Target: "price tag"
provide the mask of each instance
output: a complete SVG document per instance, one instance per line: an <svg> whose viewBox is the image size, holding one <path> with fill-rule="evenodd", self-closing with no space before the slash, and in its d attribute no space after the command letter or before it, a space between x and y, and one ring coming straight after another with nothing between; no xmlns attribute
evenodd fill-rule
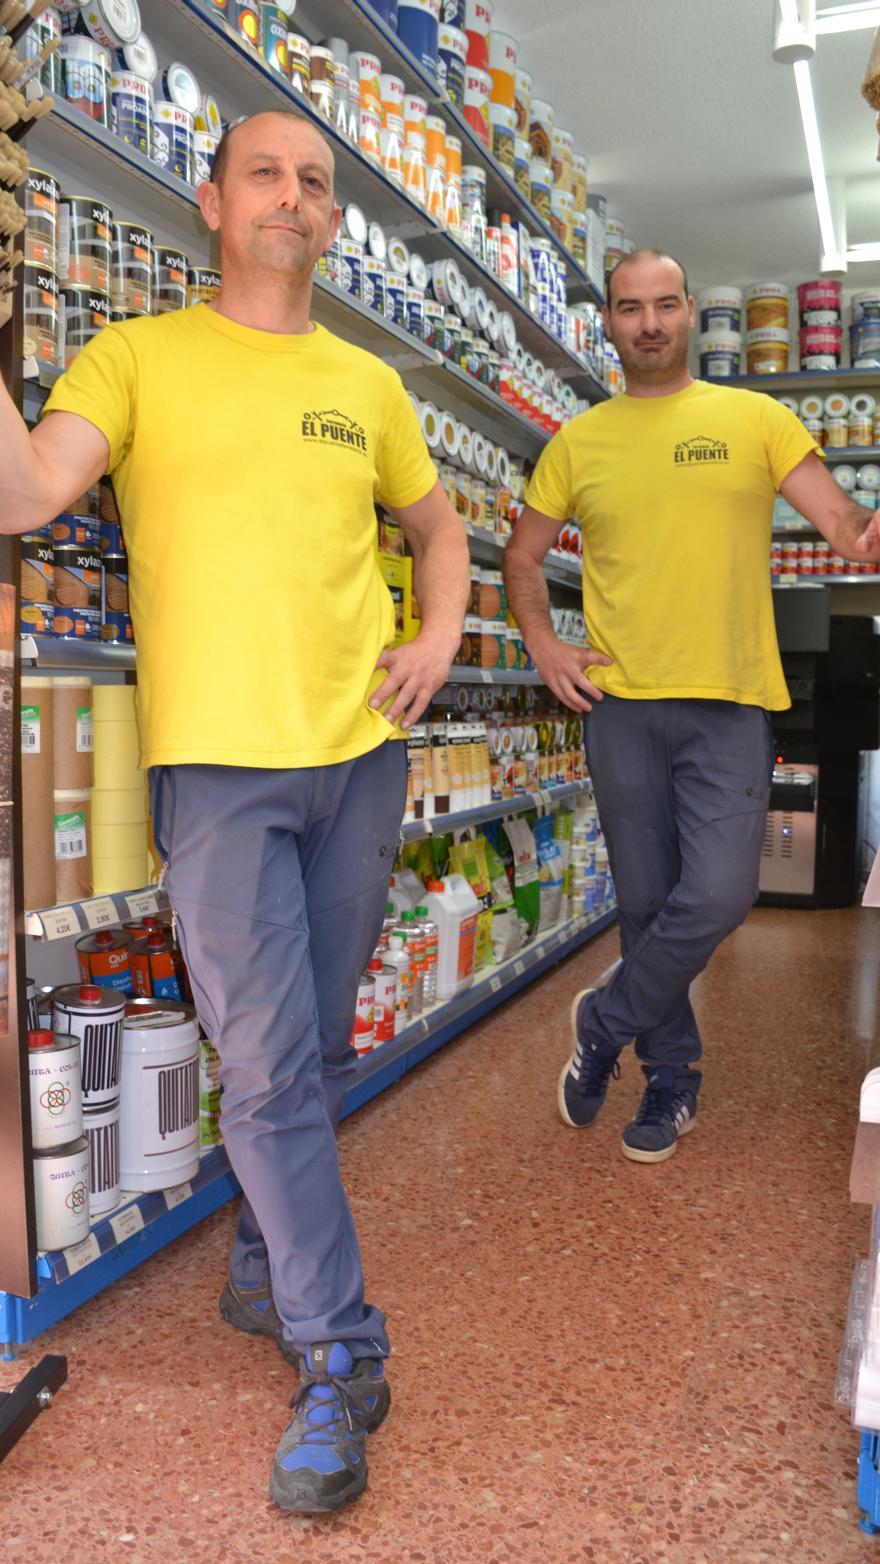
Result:
<svg viewBox="0 0 880 1564"><path fill-rule="evenodd" d="M502 985L502 980L499 976L495 975L490 980L489 986L491 991L494 993L498 992Z"/></svg>
<svg viewBox="0 0 880 1564"><path fill-rule="evenodd" d="M521 960L517 960L514 964L514 972L516 976L521 976L525 969L524 964Z"/></svg>
<svg viewBox="0 0 880 1564"><path fill-rule="evenodd" d="M119 1244L143 1229L144 1223L142 1212L137 1204L133 1204L115 1216L110 1218L110 1226Z"/></svg>
<svg viewBox="0 0 880 1564"><path fill-rule="evenodd" d="M40 916L45 938L50 941L67 937L81 932L81 927L75 909L71 906L67 906L43 911Z"/></svg>
<svg viewBox="0 0 880 1564"><path fill-rule="evenodd" d="M104 897L87 901L82 904L82 911L89 929L96 930L115 923L119 921L119 915L111 898Z"/></svg>
<svg viewBox="0 0 880 1564"><path fill-rule="evenodd" d="M70 1275L74 1275L100 1257L100 1249L97 1239L91 1232L85 1240L64 1250L64 1255Z"/></svg>
<svg viewBox="0 0 880 1564"><path fill-rule="evenodd" d="M129 911L129 915L133 918L137 918L156 914L158 905L156 894L151 891L144 891L125 898Z"/></svg>
<svg viewBox="0 0 880 1564"><path fill-rule="evenodd" d="M482 682L486 684L494 683L490 669L482 669L480 670Z"/></svg>
<svg viewBox="0 0 880 1564"><path fill-rule="evenodd" d="M190 1183L185 1183L163 1191L167 1209L170 1211L174 1209L192 1196L192 1187Z"/></svg>

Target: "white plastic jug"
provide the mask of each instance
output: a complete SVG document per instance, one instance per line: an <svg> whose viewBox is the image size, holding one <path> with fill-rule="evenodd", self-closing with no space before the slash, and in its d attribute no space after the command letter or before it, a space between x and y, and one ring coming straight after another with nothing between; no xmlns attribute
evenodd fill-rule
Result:
<svg viewBox="0 0 880 1564"><path fill-rule="evenodd" d="M412 910L424 901L424 887L420 878L412 869L396 870L391 879L387 900L394 906L395 913L399 914L404 911Z"/></svg>
<svg viewBox="0 0 880 1564"><path fill-rule="evenodd" d="M429 881L427 892L422 899L430 918L437 926L439 933L436 992L438 1000L448 999L469 985L474 976L477 921L480 905L467 879L460 874L452 874L439 881Z"/></svg>

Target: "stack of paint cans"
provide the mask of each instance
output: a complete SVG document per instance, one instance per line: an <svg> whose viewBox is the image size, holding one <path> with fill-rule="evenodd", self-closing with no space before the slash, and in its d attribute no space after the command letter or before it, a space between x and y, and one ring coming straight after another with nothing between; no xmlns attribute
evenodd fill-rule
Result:
<svg viewBox="0 0 880 1564"><path fill-rule="evenodd" d="M119 1199L119 1120L124 996L114 990L90 984L79 984L56 989L53 994L53 1032L78 1041L81 1066L83 1125L89 1153L89 1213L91 1221L116 1207Z"/></svg>
<svg viewBox="0 0 880 1564"><path fill-rule="evenodd" d="M26 219L24 281L25 354L34 356L38 362L58 367L61 363L58 267L59 263L58 230L61 192L59 182L50 172L32 168L27 175L24 192L24 207Z"/></svg>
<svg viewBox="0 0 880 1564"><path fill-rule="evenodd" d="M747 329L746 338L747 365L749 374L764 374L781 373L788 370L790 341L789 320L789 289L782 283L768 282L754 284L746 290Z"/></svg>
<svg viewBox="0 0 880 1564"><path fill-rule="evenodd" d="M869 368L880 367L880 291L873 289L855 293L851 302L850 349L850 361L853 368Z"/></svg>
<svg viewBox="0 0 880 1564"><path fill-rule="evenodd" d="M838 279L824 278L798 285L797 291L800 329L799 337L801 371L827 371L839 368L841 361L842 323L841 284Z"/></svg>
<svg viewBox="0 0 880 1564"><path fill-rule="evenodd" d="M698 301L700 374L706 378L730 378L740 374L742 366L743 340L743 295L741 290L725 286L714 286L701 291Z"/></svg>
<svg viewBox="0 0 880 1564"><path fill-rule="evenodd" d="M442 17L439 30L437 72L439 84L455 107L464 110L465 75L468 51L468 37L464 29L465 15L465 0L444 0Z"/></svg>
<svg viewBox="0 0 880 1564"><path fill-rule="evenodd" d="M463 113L474 133L488 149L491 141L490 110L493 82L490 72L490 50L489 41L493 11L492 0L465 0L464 29L467 45L464 79Z"/></svg>
<svg viewBox="0 0 880 1564"><path fill-rule="evenodd" d="M39 1028L39 1021L28 1033L30 1096L37 1247L45 1251L64 1249L85 1239L89 1230L89 1145L84 1132L79 1038Z"/></svg>
<svg viewBox="0 0 880 1564"><path fill-rule="evenodd" d="M112 246L112 213L104 201L94 196L70 196L62 194L60 202L58 234L58 254L60 283L62 360L67 367L79 351L109 322L111 314L110 282Z"/></svg>
<svg viewBox="0 0 880 1564"><path fill-rule="evenodd" d="M126 1004L122 1036L119 1147L121 1181L124 1189L145 1192L177 1187L194 1178L199 1166L199 1075L200 1027L193 1007L175 998L140 998Z"/></svg>
<svg viewBox="0 0 880 1564"><path fill-rule="evenodd" d="M437 76L438 65L438 40L441 0L397 0L396 14L398 38L432 79Z"/></svg>

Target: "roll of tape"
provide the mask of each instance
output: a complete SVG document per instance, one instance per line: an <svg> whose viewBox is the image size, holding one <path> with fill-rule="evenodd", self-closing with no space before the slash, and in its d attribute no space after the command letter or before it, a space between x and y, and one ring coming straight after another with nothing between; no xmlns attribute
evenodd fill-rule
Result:
<svg viewBox="0 0 880 1564"><path fill-rule="evenodd" d="M824 402L822 397L817 394L810 394L800 400L799 411L801 417L811 419L822 418L824 414Z"/></svg>
<svg viewBox="0 0 880 1564"><path fill-rule="evenodd" d="M850 400L843 393L835 392L826 398L824 404L824 413L827 418L840 420L847 417L850 410Z"/></svg>
<svg viewBox="0 0 880 1564"><path fill-rule="evenodd" d="M501 314L494 300L488 300L488 306L486 332L491 343L497 347L499 343L501 334Z"/></svg>
<svg viewBox="0 0 880 1564"><path fill-rule="evenodd" d="M473 449L473 462L474 470L480 478L485 478L487 474L487 464L488 442L482 434L478 432L474 434Z"/></svg>
<svg viewBox="0 0 880 1564"><path fill-rule="evenodd" d="M473 292L472 312L476 322L476 329L486 336L488 325L489 301L482 287L476 287Z"/></svg>
<svg viewBox="0 0 880 1564"><path fill-rule="evenodd" d="M486 472L485 474L487 481L493 484L497 481L498 469L498 448L490 444L487 446L486 461Z"/></svg>
<svg viewBox="0 0 880 1564"><path fill-rule="evenodd" d="M505 350L509 355L513 354L517 345L515 322L510 312L502 310L500 318L500 325L501 339Z"/></svg>
<svg viewBox="0 0 880 1564"><path fill-rule="evenodd" d="M439 411L433 403L425 401L420 410L419 419L422 433L429 450L436 451L440 449L441 443L441 420Z"/></svg>
<svg viewBox="0 0 880 1564"><path fill-rule="evenodd" d="M852 398L850 404L850 411L852 415L863 417L873 417L876 409L876 401L873 395L867 392L858 392Z"/></svg>
<svg viewBox="0 0 880 1564"><path fill-rule="evenodd" d="M406 394L415 412L417 417L420 417L421 409L422 405L419 398L411 391L407 390Z"/></svg>
<svg viewBox="0 0 880 1564"><path fill-rule="evenodd" d="M458 313L466 321L471 309L472 290L463 277L459 276L457 292L457 296L454 300Z"/></svg>
<svg viewBox="0 0 880 1564"><path fill-rule="evenodd" d="M875 491L880 490L880 466L873 464L866 464L859 467L857 474L857 487L866 490Z"/></svg>
<svg viewBox="0 0 880 1564"><path fill-rule="evenodd" d="M460 465L471 470L473 454L473 435L467 425L461 423L458 457Z"/></svg>
<svg viewBox="0 0 880 1564"><path fill-rule="evenodd" d="M795 398L784 396L778 398L779 405L785 407L796 415L799 413L799 405Z"/></svg>
<svg viewBox="0 0 880 1564"><path fill-rule="evenodd" d="M395 235L387 241L387 258L390 271L403 276L409 276L410 254L408 247L404 241Z"/></svg>
<svg viewBox="0 0 880 1564"><path fill-rule="evenodd" d="M847 464L843 464L833 468L832 475L837 483L845 492L850 493L857 485L857 473L855 468Z"/></svg>
<svg viewBox="0 0 880 1564"><path fill-rule="evenodd" d="M514 368L520 373L524 373L527 355L522 344L516 341L513 350L513 360Z"/></svg>
<svg viewBox="0 0 880 1564"><path fill-rule="evenodd" d="M454 459L458 454L461 435L460 425L451 413L444 410L441 414L441 423L440 427L441 443L444 452L449 459Z"/></svg>
<svg viewBox="0 0 880 1564"><path fill-rule="evenodd" d="M505 487L509 487L511 474L510 461L507 451L502 447L497 447L497 478L499 483Z"/></svg>

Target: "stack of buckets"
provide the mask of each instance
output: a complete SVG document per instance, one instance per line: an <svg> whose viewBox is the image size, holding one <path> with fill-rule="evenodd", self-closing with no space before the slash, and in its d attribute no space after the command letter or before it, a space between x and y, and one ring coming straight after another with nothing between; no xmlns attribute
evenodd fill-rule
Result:
<svg viewBox="0 0 880 1564"><path fill-rule="evenodd" d="M803 372L836 370L841 364L842 322L841 284L839 280L824 278L798 285L797 292L800 328L799 342L800 354L800 367Z"/></svg>
<svg viewBox="0 0 880 1564"><path fill-rule="evenodd" d="M851 365L856 368L872 368L880 365L880 291L873 289L854 294L851 305L850 346Z"/></svg>
<svg viewBox="0 0 880 1564"><path fill-rule="evenodd" d="M790 332L789 327L789 290L785 284L770 282L753 285L746 290L747 329L746 342L748 373L758 375L787 372L789 365Z"/></svg>
<svg viewBox="0 0 880 1564"><path fill-rule="evenodd" d="M698 297L700 375L707 378L736 377L742 372L744 295L741 290L726 286L715 286L703 290Z"/></svg>

